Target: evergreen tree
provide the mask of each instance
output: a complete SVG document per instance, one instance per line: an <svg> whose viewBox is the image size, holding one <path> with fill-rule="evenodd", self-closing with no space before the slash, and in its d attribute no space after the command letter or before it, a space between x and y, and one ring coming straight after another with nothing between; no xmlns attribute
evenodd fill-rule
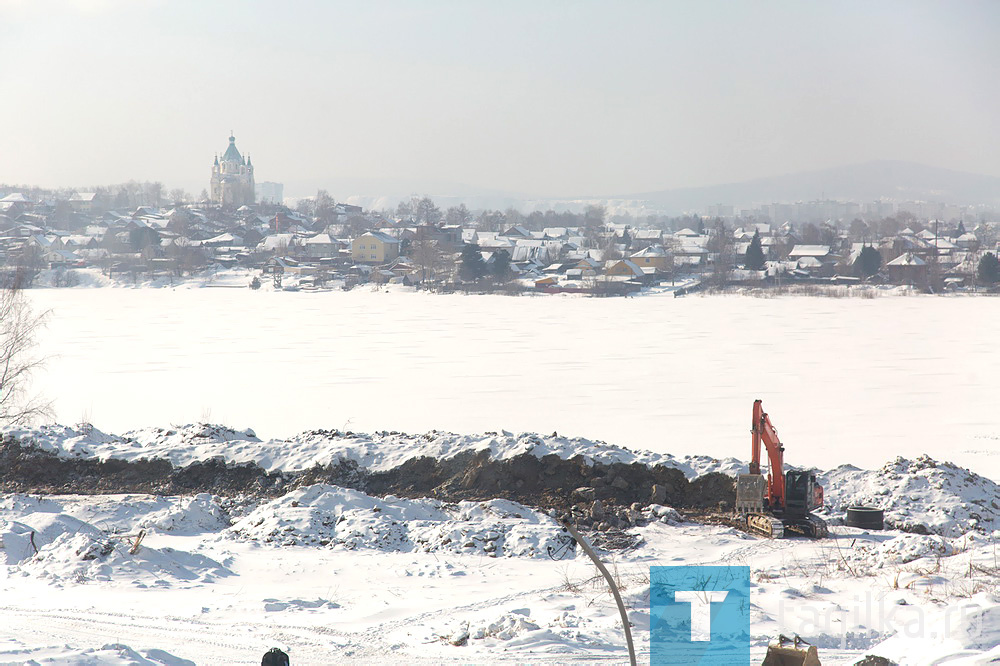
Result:
<svg viewBox="0 0 1000 666"><path fill-rule="evenodd" d="M1000 261L995 254L991 252L987 252L980 260L978 264L977 273L979 279L983 284L993 285L1000 281Z"/></svg>
<svg viewBox="0 0 1000 666"><path fill-rule="evenodd" d="M488 269L482 257L480 245L475 244L468 244L463 249L460 256L459 277L464 281L475 281L486 275Z"/></svg>
<svg viewBox="0 0 1000 666"><path fill-rule="evenodd" d="M865 245L860 252L857 262L857 270L862 277L870 277L876 274L881 267L882 261L881 253L871 245Z"/></svg>
<svg viewBox="0 0 1000 666"><path fill-rule="evenodd" d="M492 276L499 282L505 282L509 280L511 276L510 255L506 250L500 250L494 254L494 259L492 267Z"/></svg>
<svg viewBox="0 0 1000 666"><path fill-rule="evenodd" d="M765 258L760 237L759 230L757 230L754 235L747 250L745 257L745 267L749 270L753 270L757 271L762 270L765 266Z"/></svg>

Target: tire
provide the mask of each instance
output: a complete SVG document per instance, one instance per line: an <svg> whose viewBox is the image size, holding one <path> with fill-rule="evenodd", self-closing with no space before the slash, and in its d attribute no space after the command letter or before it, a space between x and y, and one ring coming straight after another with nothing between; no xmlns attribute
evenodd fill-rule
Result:
<svg viewBox="0 0 1000 666"><path fill-rule="evenodd" d="M884 510L871 507L856 506L847 508L845 523L848 526L862 529L875 530L884 530Z"/></svg>

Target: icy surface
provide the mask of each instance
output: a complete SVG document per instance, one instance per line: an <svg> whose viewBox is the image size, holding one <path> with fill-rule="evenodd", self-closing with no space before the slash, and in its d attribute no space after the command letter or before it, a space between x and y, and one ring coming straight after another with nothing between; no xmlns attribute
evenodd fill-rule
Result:
<svg viewBox="0 0 1000 666"><path fill-rule="evenodd" d="M103 430L120 433L150 425L207 421L254 427L262 440L312 429L355 431L552 432L662 453L744 458L749 455L749 420L753 398L762 398L787 447L791 464L831 468L846 462L872 468L896 456L946 458L1000 482L1000 420L995 404L995 378L1000 375L994 310L989 299L912 296L872 299L642 296L628 299L440 295L362 288L347 292L297 293L205 288L113 289L37 289L29 294L39 310L53 310L41 340L41 353L54 358L36 388L54 402L58 422L90 420ZM147 322L140 337L135 334L135 321Z"/></svg>

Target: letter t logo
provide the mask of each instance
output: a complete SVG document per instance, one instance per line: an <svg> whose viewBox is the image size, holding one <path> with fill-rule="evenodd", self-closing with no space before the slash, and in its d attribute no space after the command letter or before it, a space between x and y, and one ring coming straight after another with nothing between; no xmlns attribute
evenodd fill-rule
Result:
<svg viewBox="0 0 1000 666"><path fill-rule="evenodd" d="M711 641L711 603L722 603L726 598L729 591L674 591L674 602L691 604L691 641Z"/></svg>

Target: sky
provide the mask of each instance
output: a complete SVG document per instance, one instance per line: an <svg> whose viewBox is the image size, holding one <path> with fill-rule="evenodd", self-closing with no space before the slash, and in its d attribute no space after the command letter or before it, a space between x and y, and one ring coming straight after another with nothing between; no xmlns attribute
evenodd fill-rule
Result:
<svg viewBox="0 0 1000 666"><path fill-rule="evenodd" d="M0 0L0 183L82 188L136 179L158 181L196 193L207 186L213 156L224 151L232 129L240 149L252 156L258 181L285 182L287 195L301 196L321 187L362 188L461 189L545 197L606 196L722 183L881 159L901 160L1000 177L1000 2L836 2L504 1L337 2L217 0Z"/></svg>

